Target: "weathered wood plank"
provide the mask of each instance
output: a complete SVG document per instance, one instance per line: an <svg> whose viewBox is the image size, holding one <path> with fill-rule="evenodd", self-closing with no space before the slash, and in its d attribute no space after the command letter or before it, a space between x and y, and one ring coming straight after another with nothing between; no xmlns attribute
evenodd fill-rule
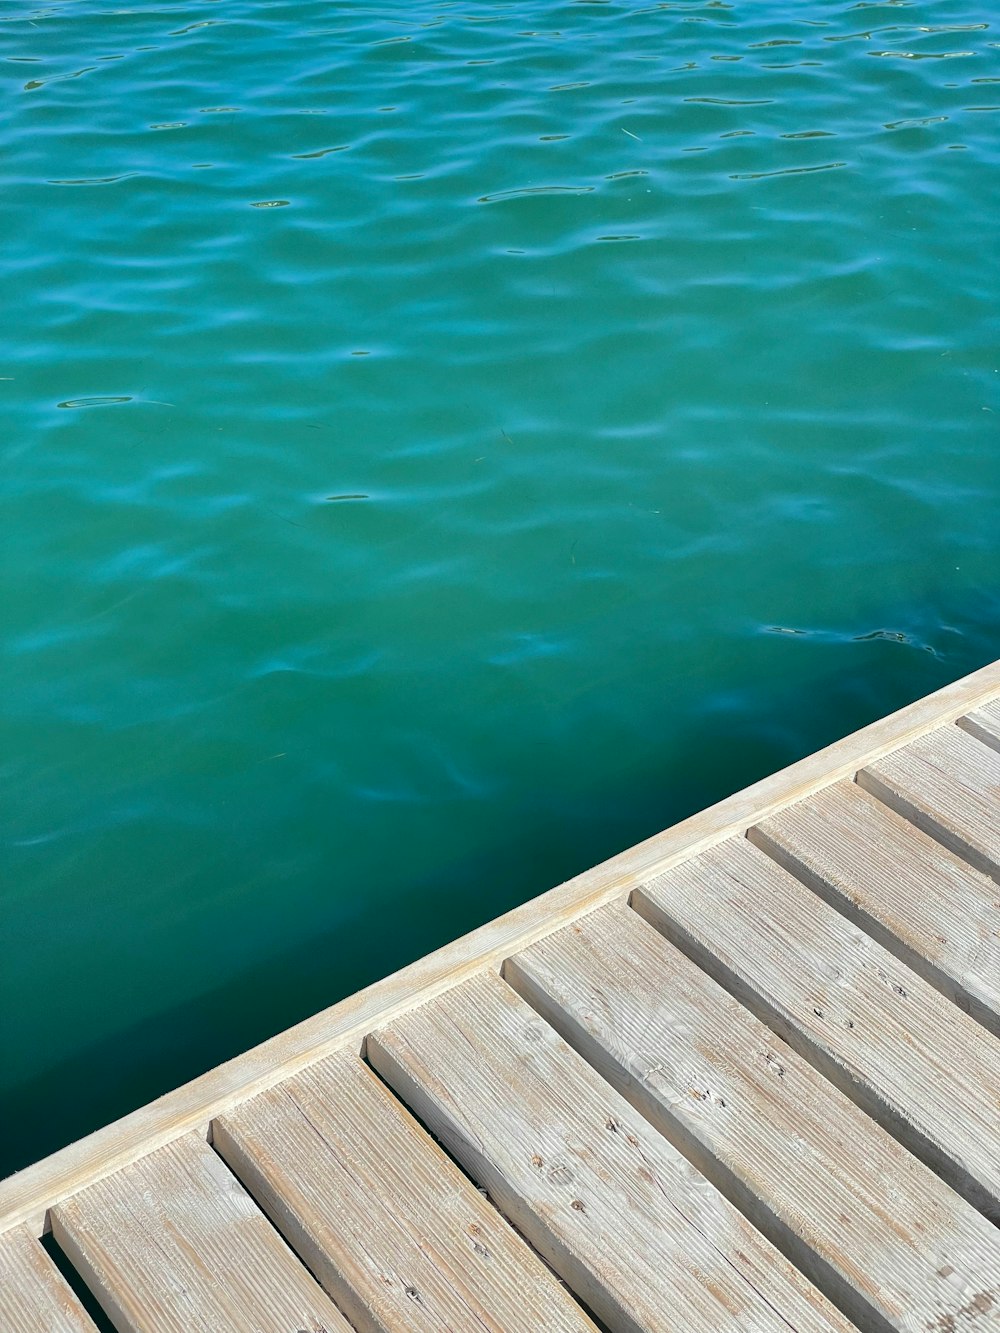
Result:
<svg viewBox="0 0 1000 1333"><path fill-rule="evenodd" d="M946 725L862 769L857 776L857 782L982 872L1000 883L1000 753L955 725Z"/></svg>
<svg viewBox="0 0 1000 1333"><path fill-rule="evenodd" d="M593 1325L559 1282L355 1054L341 1052L267 1091L216 1123L214 1145L249 1188L360 1333L442 1333L443 1329L485 1333L521 1333L528 1328L554 1333L596 1333Z"/></svg>
<svg viewBox="0 0 1000 1333"><path fill-rule="evenodd" d="M744 838L737 837L658 877L632 896L636 909L901 1141L993 1220L1000 1220L1000 1155L997 1150L997 1127L1000 1116L1000 1048L994 1038L876 942L835 911Z"/></svg>
<svg viewBox="0 0 1000 1333"><path fill-rule="evenodd" d="M207 1132L210 1121L257 1093L339 1048L360 1049L366 1032L442 992L486 966L499 966L503 958L596 906L615 899L658 872L766 817L769 813L825 785L854 775L857 769L936 726L967 713L1000 694L1000 662L996 662L815 753L607 861L271 1039L265 1043L0 1183L0 1232L23 1222L42 1235L50 1206L192 1129Z"/></svg>
<svg viewBox="0 0 1000 1333"><path fill-rule="evenodd" d="M854 1320L863 1326L923 1333L929 1328L963 1327L968 1308L992 1308L1000 1318L1000 1233L645 921L621 904L595 911L509 960L503 975L564 1037Z"/></svg>
<svg viewBox="0 0 1000 1333"><path fill-rule="evenodd" d="M20 1226L0 1236L0 1328L6 1333L95 1333L95 1327L77 1298L37 1239Z"/></svg>
<svg viewBox="0 0 1000 1333"><path fill-rule="evenodd" d="M492 971L403 1016L368 1039L368 1054L373 1064L577 1294L614 1333L659 1333L683 1328L688 1333L713 1333L749 1329L778 1333L848 1327L831 1305L661 1136Z"/></svg>
<svg viewBox="0 0 1000 1333"><path fill-rule="evenodd" d="M54 1235L121 1333L349 1333L349 1325L273 1229L247 1193L203 1139L192 1135L173 1142L57 1206L52 1217Z"/></svg>
<svg viewBox="0 0 1000 1333"><path fill-rule="evenodd" d="M835 785L779 812L749 831L750 840L995 1034L1000 1036L1000 892L995 884L852 781Z"/></svg>
<svg viewBox="0 0 1000 1333"><path fill-rule="evenodd" d="M955 720L959 727L994 749L1000 751L1000 700L985 704L982 708Z"/></svg>

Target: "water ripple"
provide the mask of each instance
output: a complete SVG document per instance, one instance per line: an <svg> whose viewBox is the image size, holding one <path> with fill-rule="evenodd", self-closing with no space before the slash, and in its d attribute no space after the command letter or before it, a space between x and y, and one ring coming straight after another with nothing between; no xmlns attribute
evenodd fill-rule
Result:
<svg viewBox="0 0 1000 1333"><path fill-rule="evenodd" d="M0 728L13 871L3 1006L22 1017L0 1074L52 1139L79 1132L89 1112L57 1094L60 1063L93 1046L92 1082L121 1096L96 1122L322 1004L665 823L1000 652L996 337L999 32L995 20L969 1L819 5L676 3L527 5L232 0L123 7L79 0L4 13L6 237L0 261L8 319L0 338L5 646ZM216 986L230 998L205 1025L169 1017ZM162 1033L205 1033L197 1051ZM329 968L301 967L319 948Z"/></svg>

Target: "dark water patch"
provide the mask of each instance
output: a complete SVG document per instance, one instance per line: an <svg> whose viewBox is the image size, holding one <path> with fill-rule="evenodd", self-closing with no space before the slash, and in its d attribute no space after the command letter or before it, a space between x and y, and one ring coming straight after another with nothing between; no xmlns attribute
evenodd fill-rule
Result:
<svg viewBox="0 0 1000 1333"><path fill-rule="evenodd" d="M847 163L843 161L837 161L810 166L778 168L772 171L747 173L733 173L730 178L737 180L757 180L775 177L801 175L827 171L846 167Z"/></svg>
<svg viewBox="0 0 1000 1333"><path fill-rule="evenodd" d="M134 401L131 396L124 395L120 396L97 396L74 399L58 402L57 407L64 409L76 409L123 404Z"/></svg>
<svg viewBox="0 0 1000 1333"><path fill-rule="evenodd" d="M350 150L351 145L345 144L330 147L306 153L293 154L292 157L299 160L309 160L320 159L329 155Z"/></svg>
<svg viewBox="0 0 1000 1333"><path fill-rule="evenodd" d="M486 195L480 196L478 202L483 203L499 202L516 198L538 196L568 196L589 194L594 192L594 186L576 186L548 185L523 187Z"/></svg>

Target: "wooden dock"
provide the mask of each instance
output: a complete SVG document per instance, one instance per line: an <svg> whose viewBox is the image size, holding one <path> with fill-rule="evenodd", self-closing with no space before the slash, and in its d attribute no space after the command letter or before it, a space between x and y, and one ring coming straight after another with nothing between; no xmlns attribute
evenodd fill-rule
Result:
<svg viewBox="0 0 1000 1333"><path fill-rule="evenodd" d="M800 762L594 869L0 1184L0 1330L5 1333L94 1333L87 1290L116 1329L149 1333L535 1333L675 1331L986 1333L1000 1324L1000 662Z"/></svg>

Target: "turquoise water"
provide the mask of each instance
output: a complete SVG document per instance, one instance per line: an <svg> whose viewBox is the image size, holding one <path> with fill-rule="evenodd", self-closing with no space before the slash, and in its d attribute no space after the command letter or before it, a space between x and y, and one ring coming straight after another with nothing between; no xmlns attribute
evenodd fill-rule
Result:
<svg viewBox="0 0 1000 1333"><path fill-rule="evenodd" d="M0 23L4 329L0 333L4 855L0 1060L3 1169L16 1168L729 791L1000 655L999 384L1000 24L978 3L384 4L229 1L112 7L76 0L33 8L12 3Z"/></svg>

